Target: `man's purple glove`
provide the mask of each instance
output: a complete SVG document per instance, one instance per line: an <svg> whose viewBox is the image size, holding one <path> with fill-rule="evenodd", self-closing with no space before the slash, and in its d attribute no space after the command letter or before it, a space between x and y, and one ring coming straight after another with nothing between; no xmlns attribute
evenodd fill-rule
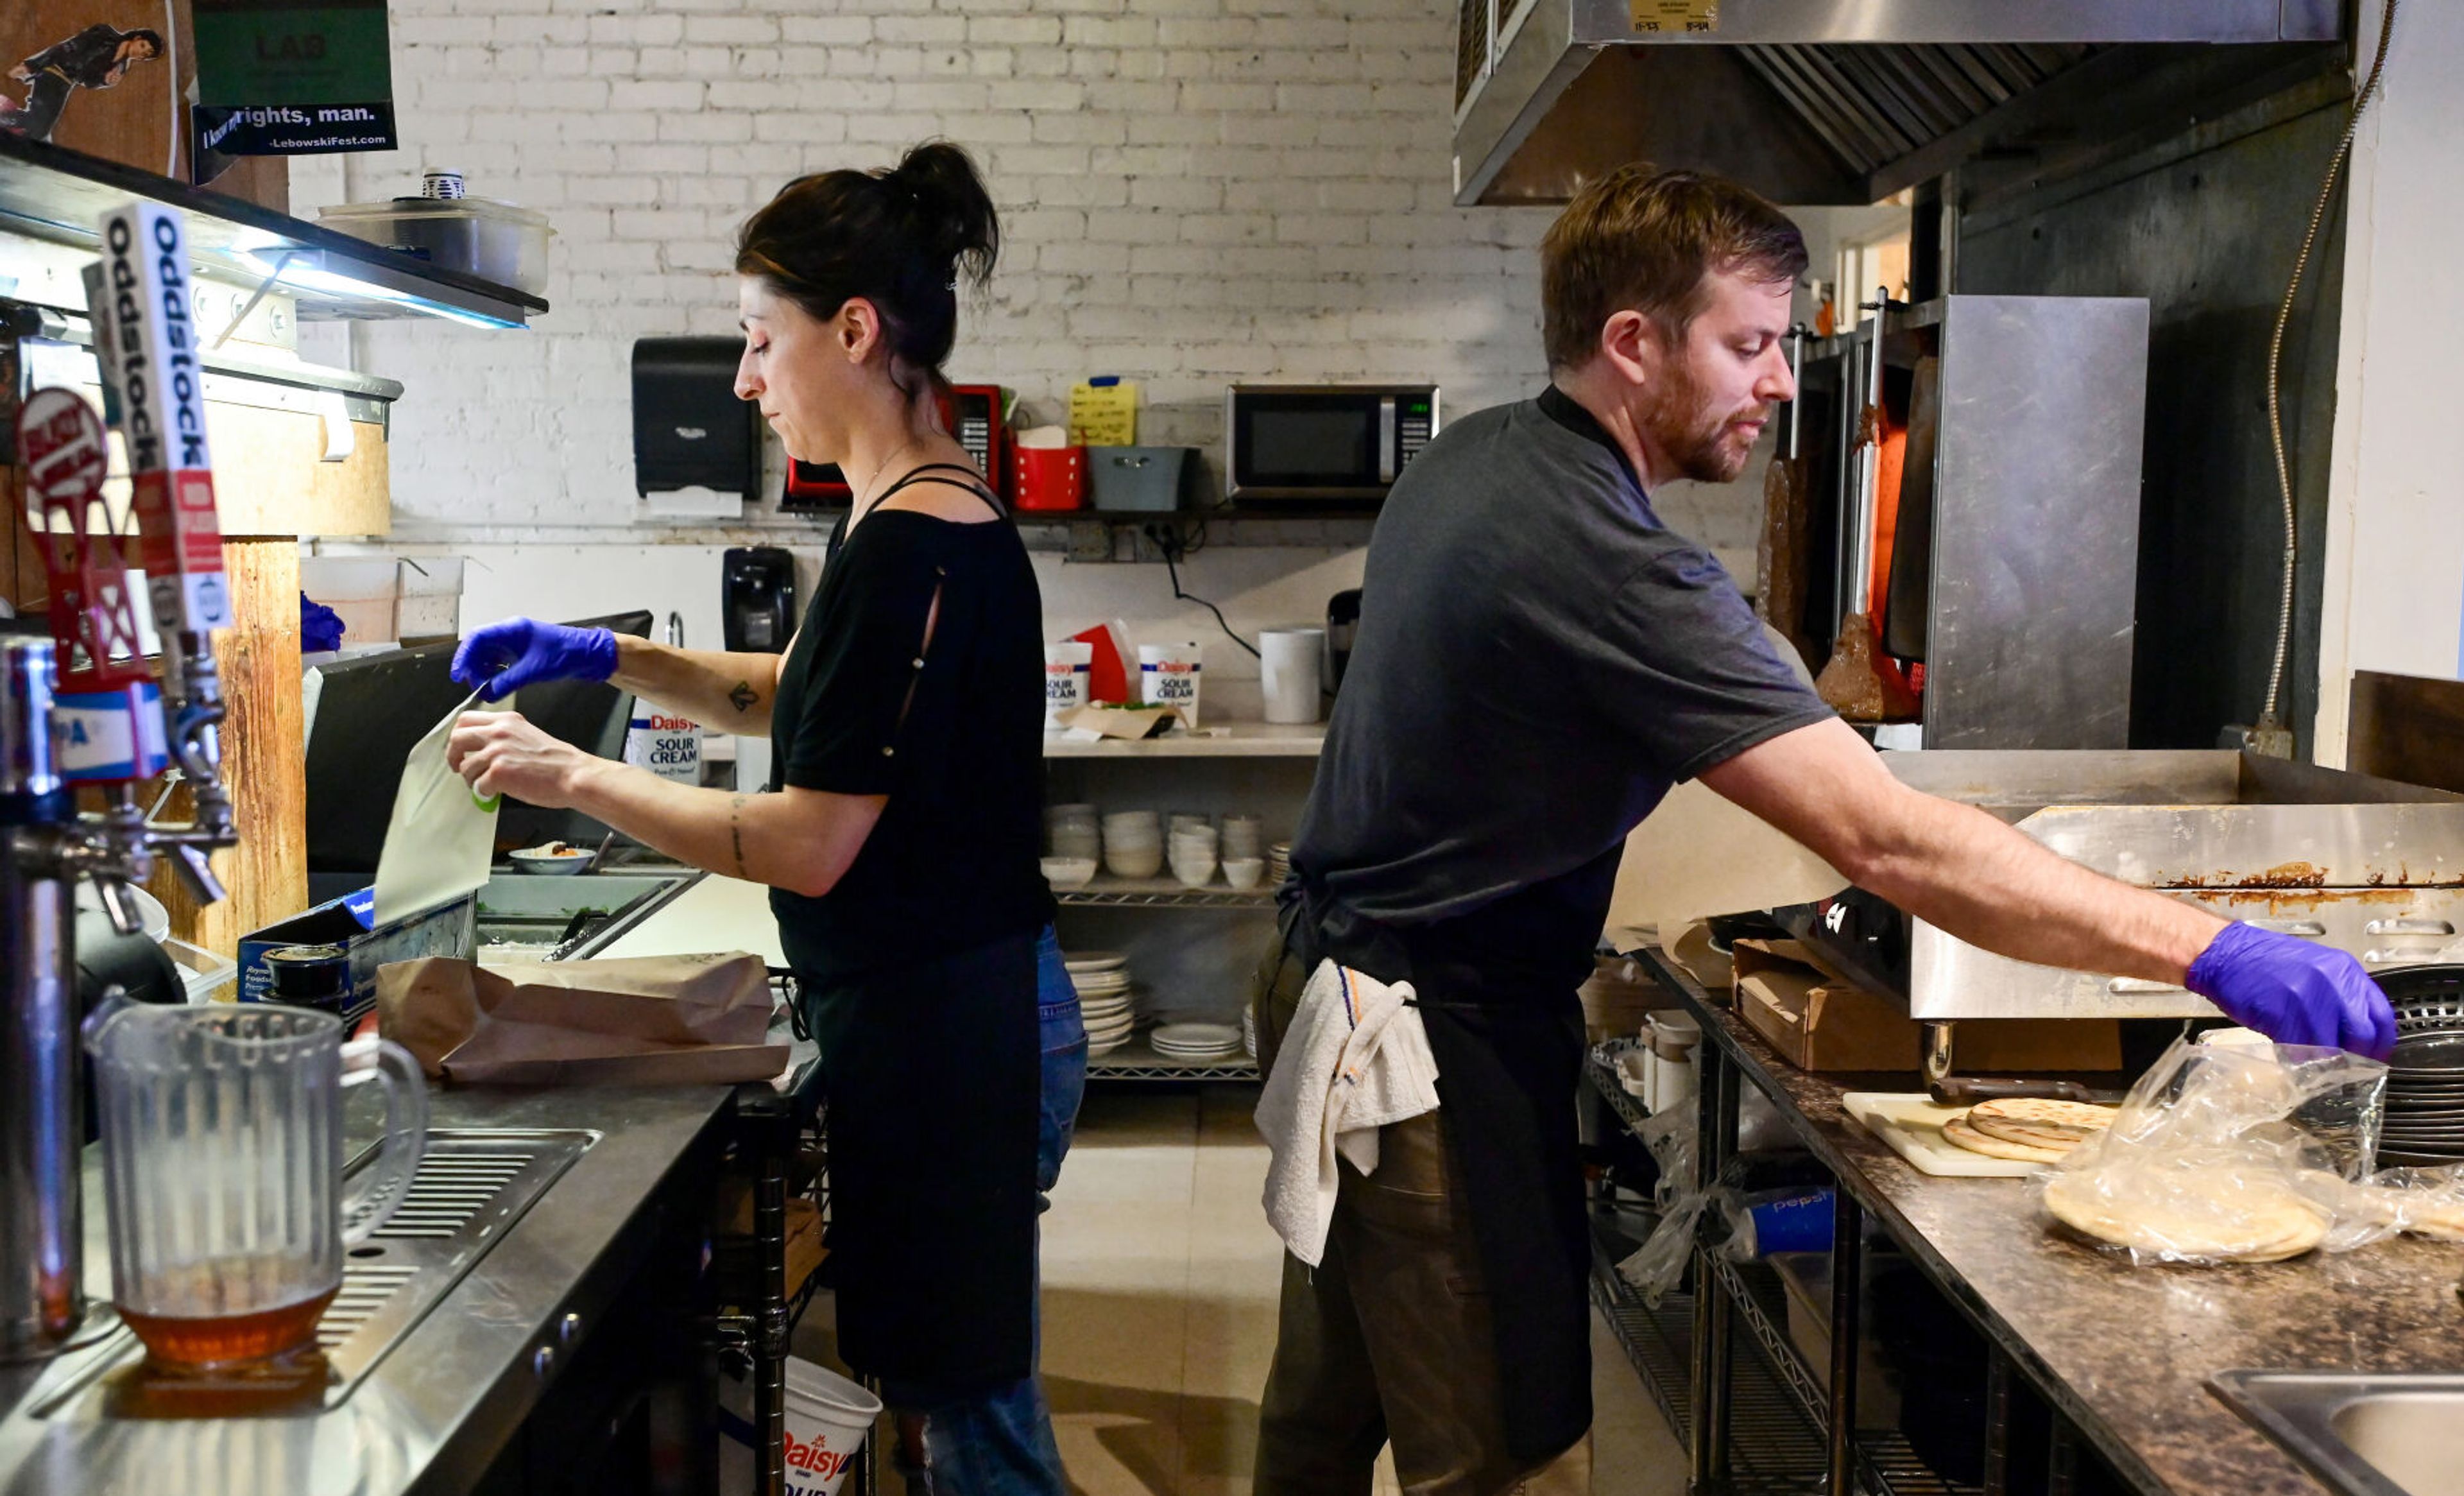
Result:
<svg viewBox="0 0 2464 1496"><path fill-rule="evenodd" d="M2282 1044L2340 1047L2382 1061L2387 1058L2398 1036L2395 1016L2387 999L2353 956L2331 947L2236 922L2223 929L2189 969L2187 987L2214 1003L2237 1023Z"/></svg>
<svg viewBox="0 0 2464 1496"><path fill-rule="evenodd" d="M461 641L450 671L455 682L482 691L485 700L495 702L529 684L562 679L607 680L618 664L615 634L605 628L559 626L518 617L483 627Z"/></svg>

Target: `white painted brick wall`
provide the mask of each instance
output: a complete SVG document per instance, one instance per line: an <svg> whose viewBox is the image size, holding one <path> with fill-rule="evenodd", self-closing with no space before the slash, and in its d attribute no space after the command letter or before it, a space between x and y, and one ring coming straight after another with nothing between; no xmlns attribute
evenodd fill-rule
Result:
<svg viewBox="0 0 2464 1496"><path fill-rule="evenodd" d="M1212 445L1220 435L1221 386L1237 379L1434 379L1456 413L1529 393L1542 381L1534 246L1551 214L1539 209L1457 209L1447 201L1452 20L1431 0L393 0L394 71L406 149L349 160L347 184L302 170L303 205L411 191L424 166L460 168L473 191L545 209L556 226L549 314L529 333L489 334L443 324L378 323L358 336L361 365L407 384L393 428L394 505L404 537L634 525L627 372L631 341L645 335L733 332L732 233L783 181L804 170L884 165L913 141L943 135L975 150L1003 213L1006 243L988 300L964 311L955 376L1010 385L1047 417L1083 375L1114 371L1143 384L1147 439Z"/></svg>

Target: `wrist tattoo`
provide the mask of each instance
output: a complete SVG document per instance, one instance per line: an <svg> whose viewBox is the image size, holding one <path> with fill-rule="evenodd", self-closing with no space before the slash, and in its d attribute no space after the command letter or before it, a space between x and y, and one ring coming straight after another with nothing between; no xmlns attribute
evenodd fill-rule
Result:
<svg viewBox="0 0 2464 1496"><path fill-rule="evenodd" d="M746 864L742 837L741 816L750 797L744 794L737 794L732 797L730 807L731 813L731 834L736 872L740 878L746 874Z"/></svg>
<svg viewBox="0 0 2464 1496"><path fill-rule="evenodd" d="M739 680L732 689L727 698L739 714L749 713L759 701L759 694L747 680Z"/></svg>

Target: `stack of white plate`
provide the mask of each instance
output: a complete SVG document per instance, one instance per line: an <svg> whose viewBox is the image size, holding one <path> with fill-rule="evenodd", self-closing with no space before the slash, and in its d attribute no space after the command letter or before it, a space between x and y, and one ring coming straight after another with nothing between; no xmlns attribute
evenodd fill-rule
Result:
<svg viewBox="0 0 2464 1496"><path fill-rule="evenodd" d="M1127 1043L1136 1023L1126 957L1117 953L1097 952L1067 956L1064 961L1080 999L1083 1021L1088 1034L1090 1057L1108 1054Z"/></svg>
<svg viewBox="0 0 2464 1496"><path fill-rule="evenodd" d="M1242 1032L1237 1025L1223 1023L1176 1023L1159 1025L1151 1034L1150 1041L1157 1055L1165 1058L1195 1062L1213 1062L1232 1059L1243 1052Z"/></svg>
<svg viewBox="0 0 2464 1496"><path fill-rule="evenodd" d="M1289 880L1291 846L1289 842L1276 842L1269 847L1267 859L1268 867L1266 870L1270 887L1279 888Z"/></svg>
<svg viewBox="0 0 2464 1496"><path fill-rule="evenodd" d="M1244 1006L1242 1013L1241 1024L1243 1051L1247 1058L1254 1062L1258 1057L1257 1035L1254 1007Z"/></svg>

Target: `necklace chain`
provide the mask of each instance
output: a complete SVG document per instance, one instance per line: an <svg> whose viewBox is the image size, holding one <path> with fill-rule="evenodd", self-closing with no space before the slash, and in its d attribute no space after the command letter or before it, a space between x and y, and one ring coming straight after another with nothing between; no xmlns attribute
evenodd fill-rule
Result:
<svg viewBox="0 0 2464 1496"><path fill-rule="evenodd" d="M874 483L878 484L881 474L891 473L898 459L926 440L926 434L912 435L906 444L891 453L875 475ZM865 501L854 506L854 513L859 517L869 512L871 505L878 502L878 495L869 495Z"/></svg>

